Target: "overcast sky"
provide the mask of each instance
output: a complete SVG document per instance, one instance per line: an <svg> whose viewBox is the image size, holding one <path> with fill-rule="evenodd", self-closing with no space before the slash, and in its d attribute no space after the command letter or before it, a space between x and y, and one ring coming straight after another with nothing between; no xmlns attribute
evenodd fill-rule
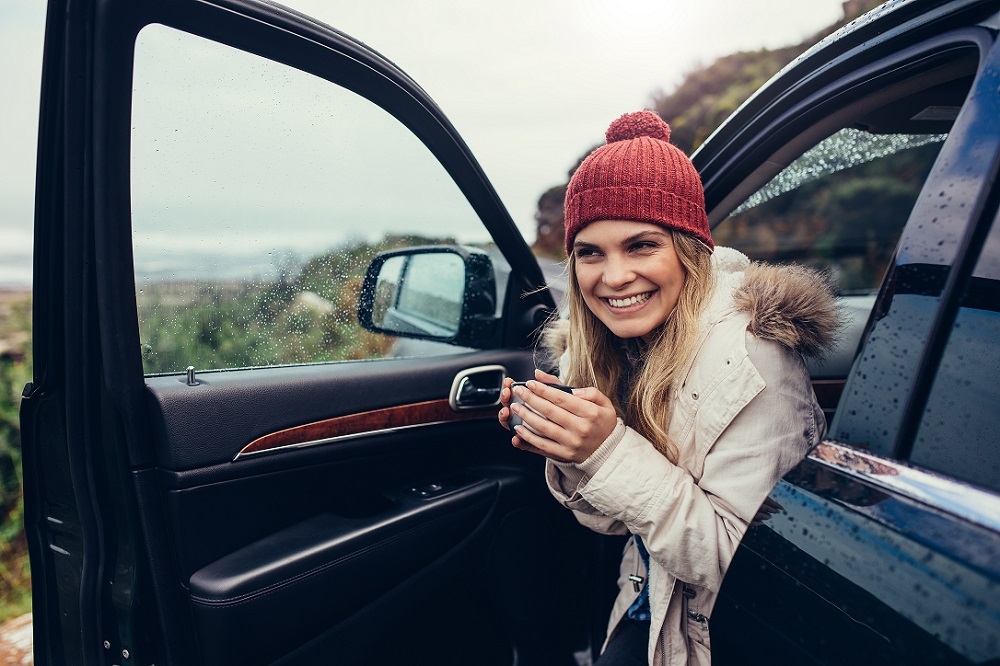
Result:
<svg viewBox="0 0 1000 666"><path fill-rule="evenodd" d="M625 0L508 0L487 2L371 0L298 0L287 3L369 44L409 73L440 105L473 150L521 229L532 239L536 199L548 187L564 182L568 170L586 149L602 141L605 126L621 113L646 107L657 90L669 91L693 68L735 51L792 45L832 24L842 16L841 0ZM44 15L42 0L0 0L0 233L0 285L29 284L35 148Z"/></svg>

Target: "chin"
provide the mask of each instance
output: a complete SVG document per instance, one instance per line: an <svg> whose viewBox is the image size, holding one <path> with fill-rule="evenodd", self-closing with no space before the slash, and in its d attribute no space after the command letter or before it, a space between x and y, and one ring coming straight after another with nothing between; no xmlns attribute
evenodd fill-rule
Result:
<svg viewBox="0 0 1000 666"><path fill-rule="evenodd" d="M611 333L617 337L623 339L641 338L652 332L655 327L616 326L607 326Z"/></svg>

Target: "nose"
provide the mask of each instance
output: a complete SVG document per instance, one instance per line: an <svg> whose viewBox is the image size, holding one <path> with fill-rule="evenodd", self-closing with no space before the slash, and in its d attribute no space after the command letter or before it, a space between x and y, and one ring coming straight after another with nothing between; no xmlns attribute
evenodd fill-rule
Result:
<svg viewBox="0 0 1000 666"><path fill-rule="evenodd" d="M613 289L619 289L627 285L635 279L635 274L626 258L613 256L609 256L606 261L602 278L605 285Z"/></svg>

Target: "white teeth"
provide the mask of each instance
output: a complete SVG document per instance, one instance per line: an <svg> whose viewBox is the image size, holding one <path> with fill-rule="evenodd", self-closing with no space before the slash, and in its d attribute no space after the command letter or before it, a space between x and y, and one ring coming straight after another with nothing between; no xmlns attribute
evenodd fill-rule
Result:
<svg viewBox="0 0 1000 666"><path fill-rule="evenodd" d="M637 304L645 301L649 299L651 293L645 293L625 299L613 299L611 298L607 299L609 304L613 307L622 308Z"/></svg>

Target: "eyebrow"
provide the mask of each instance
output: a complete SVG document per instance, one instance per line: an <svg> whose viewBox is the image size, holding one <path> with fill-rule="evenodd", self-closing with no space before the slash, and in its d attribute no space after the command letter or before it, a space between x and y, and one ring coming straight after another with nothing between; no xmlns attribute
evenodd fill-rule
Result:
<svg viewBox="0 0 1000 666"><path fill-rule="evenodd" d="M648 229L650 230L645 230L626 238L622 242L623 245L638 241L650 236L667 237L669 236L668 232L657 230Z"/></svg>
<svg viewBox="0 0 1000 666"><path fill-rule="evenodd" d="M670 236L667 232L653 229L647 229L625 238L619 243L622 245L627 245L651 236L664 237ZM599 245L576 239L574 241L573 248L597 248Z"/></svg>

